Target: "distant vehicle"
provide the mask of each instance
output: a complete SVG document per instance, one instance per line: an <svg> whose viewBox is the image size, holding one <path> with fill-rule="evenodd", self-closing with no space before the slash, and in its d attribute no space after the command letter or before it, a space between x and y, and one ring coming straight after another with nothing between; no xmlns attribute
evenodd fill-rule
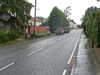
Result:
<svg viewBox="0 0 100 75"><path fill-rule="evenodd" d="M57 27L55 31L56 36L57 35L61 35L65 33L64 32L63 27Z"/></svg>
<svg viewBox="0 0 100 75"><path fill-rule="evenodd" d="M70 31L70 27L64 27L64 33L69 33Z"/></svg>

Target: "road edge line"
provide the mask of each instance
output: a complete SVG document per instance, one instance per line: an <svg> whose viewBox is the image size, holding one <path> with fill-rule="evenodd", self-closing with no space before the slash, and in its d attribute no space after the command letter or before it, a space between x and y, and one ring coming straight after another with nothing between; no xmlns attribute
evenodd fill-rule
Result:
<svg viewBox="0 0 100 75"><path fill-rule="evenodd" d="M65 69L62 74L63 75L65 75L67 71L66 69Z"/></svg>
<svg viewBox="0 0 100 75"><path fill-rule="evenodd" d="M72 52L67 64L71 64L70 63L75 52L75 50L80 39L81 35L80 33L80 36L78 38L73 50L73 52Z"/></svg>

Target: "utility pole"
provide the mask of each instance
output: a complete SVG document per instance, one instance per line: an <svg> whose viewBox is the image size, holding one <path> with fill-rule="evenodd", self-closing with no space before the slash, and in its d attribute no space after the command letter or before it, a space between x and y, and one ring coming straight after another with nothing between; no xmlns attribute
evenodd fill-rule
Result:
<svg viewBox="0 0 100 75"><path fill-rule="evenodd" d="M34 13L34 36L35 38L35 33L36 21L36 12L37 4L37 0L35 0L35 4Z"/></svg>

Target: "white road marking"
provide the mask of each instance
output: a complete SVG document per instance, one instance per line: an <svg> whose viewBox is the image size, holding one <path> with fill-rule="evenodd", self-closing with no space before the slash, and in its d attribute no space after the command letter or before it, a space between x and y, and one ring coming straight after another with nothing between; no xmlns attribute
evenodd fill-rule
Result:
<svg viewBox="0 0 100 75"><path fill-rule="evenodd" d="M13 65L14 63L14 62L0 69L0 71L1 71Z"/></svg>
<svg viewBox="0 0 100 75"><path fill-rule="evenodd" d="M61 38L59 39L58 40L58 41L63 39Z"/></svg>
<svg viewBox="0 0 100 75"><path fill-rule="evenodd" d="M38 52L44 48L44 47L41 48L33 52L28 54L27 56L33 55L34 54Z"/></svg>
<svg viewBox="0 0 100 75"><path fill-rule="evenodd" d="M54 42L50 43L52 44L56 43Z"/></svg>
<svg viewBox="0 0 100 75"><path fill-rule="evenodd" d="M58 39L58 41L65 39L70 39L72 38L67 38L66 37Z"/></svg>
<svg viewBox="0 0 100 75"><path fill-rule="evenodd" d="M63 75L65 75L67 71L66 69L65 69L62 74Z"/></svg>
<svg viewBox="0 0 100 75"><path fill-rule="evenodd" d="M52 42L47 45L51 45L55 43L56 41Z"/></svg>
<svg viewBox="0 0 100 75"><path fill-rule="evenodd" d="M78 38L74 48L72 53L69 59L67 64L71 64L70 63L74 54L76 48L79 40L80 40L80 35L79 38Z"/></svg>

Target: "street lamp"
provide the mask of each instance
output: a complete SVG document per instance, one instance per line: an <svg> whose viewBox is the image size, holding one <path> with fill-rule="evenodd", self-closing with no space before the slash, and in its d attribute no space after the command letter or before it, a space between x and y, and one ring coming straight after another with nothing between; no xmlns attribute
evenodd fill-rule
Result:
<svg viewBox="0 0 100 75"><path fill-rule="evenodd" d="M37 0L35 0L34 12L34 36L35 38L35 33L36 21L36 12Z"/></svg>

